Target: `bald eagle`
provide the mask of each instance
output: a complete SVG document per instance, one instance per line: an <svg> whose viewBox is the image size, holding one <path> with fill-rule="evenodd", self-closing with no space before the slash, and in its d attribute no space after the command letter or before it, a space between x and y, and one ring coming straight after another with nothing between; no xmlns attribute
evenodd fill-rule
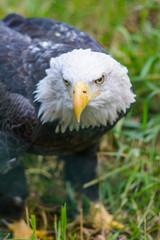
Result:
<svg viewBox="0 0 160 240"><path fill-rule="evenodd" d="M65 162L65 167L66 179L79 186L82 191L82 185L96 177L96 154L98 150L99 141L100 137L112 128L116 123L120 119L127 113L135 99L130 80L127 74L127 68L123 66L106 53L105 49L89 35L67 24L54 20L43 18L25 18L17 14L10 14L0 22L0 127L0 217L5 218L14 222L19 222L22 217L24 202L28 195L28 190L22 164L18 160L19 155L25 152L37 154L50 155L56 154L59 158L63 158ZM97 186L93 186L84 191L90 199L96 199L98 195Z"/></svg>

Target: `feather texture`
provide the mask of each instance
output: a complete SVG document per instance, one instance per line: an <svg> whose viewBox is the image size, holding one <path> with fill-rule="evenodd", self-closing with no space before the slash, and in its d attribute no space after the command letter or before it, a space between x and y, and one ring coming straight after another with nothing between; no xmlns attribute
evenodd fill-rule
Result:
<svg viewBox="0 0 160 240"><path fill-rule="evenodd" d="M96 154L100 137L112 128L129 110L132 104L135 100L135 96L131 89L131 84L127 73L127 69L119 64L119 63L106 53L105 49L94 39L86 33L72 26L51 19L41 18L32 18L28 19L16 14L9 15L0 22L0 118L0 217L7 217L17 221L21 217L24 201L28 194L26 183L23 170L19 165L18 159L19 155L25 152L37 154L49 155L56 154L63 157L69 165L66 162L67 179L77 182L81 184L96 177ZM89 96L93 96L84 110L81 115L80 124L76 119L73 106L73 89L78 80L82 82L87 86ZM94 186L88 192L88 196L99 195L94 192L98 188ZM98 84L97 80L103 78L103 84ZM16 199L20 199L21 204L17 206ZM64 79L69 83L65 85ZM86 164L81 164L82 160Z"/></svg>
<svg viewBox="0 0 160 240"><path fill-rule="evenodd" d="M5 146L1 146L1 149L10 149L7 152L12 153L4 156L0 169L3 170L6 162L16 156L22 150L36 152L51 154L59 152L66 152L78 151L92 144L102 135L106 132L124 115L125 115L134 99L134 95L131 90L131 84L127 75L127 70L106 53L104 49L89 35L69 25L51 19L39 18L26 19L19 15L15 14L10 14L0 24L0 84L1 88L0 111L0 137L3 138L7 135L7 141ZM73 108L71 97L74 85L77 80L84 81L92 93L98 89L94 82L98 78L103 74L106 76L106 81L100 88L102 93L91 101L83 112L80 124L76 120ZM70 89L66 89L62 78L64 78L71 82ZM64 146L66 138L69 144ZM10 141L14 146L14 148L10 148ZM96 140L93 136L97 136Z"/></svg>

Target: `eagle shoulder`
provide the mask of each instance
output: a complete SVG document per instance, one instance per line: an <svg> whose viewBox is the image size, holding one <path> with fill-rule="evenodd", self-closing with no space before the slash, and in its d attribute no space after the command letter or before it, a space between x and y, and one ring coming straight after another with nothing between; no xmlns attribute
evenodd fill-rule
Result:
<svg viewBox="0 0 160 240"><path fill-rule="evenodd" d="M12 136L18 139L22 139L27 142L31 142L33 141L32 137L38 122L36 113L35 108L29 100L23 96L19 94L6 91L6 90L3 84L0 84L0 96L1 94L0 103L0 131L2 134L6 134L8 136Z"/></svg>
<svg viewBox="0 0 160 240"><path fill-rule="evenodd" d="M37 39L45 41L51 41L55 44L59 43L60 44L69 45L73 47L72 51L75 47L76 49L81 48L86 49L90 48L94 51L102 52L106 53L105 49L91 36L84 32L66 23L61 22L56 20L45 18L25 18L20 15L16 14L11 14L9 15L3 19L4 24L8 27L24 35L28 36L32 39Z"/></svg>

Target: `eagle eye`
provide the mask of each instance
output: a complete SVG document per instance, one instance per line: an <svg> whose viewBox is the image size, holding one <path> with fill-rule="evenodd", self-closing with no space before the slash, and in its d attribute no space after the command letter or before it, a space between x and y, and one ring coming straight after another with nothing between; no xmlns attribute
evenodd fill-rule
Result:
<svg viewBox="0 0 160 240"><path fill-rule="evenodd" d="M70 86L70 82L63 78L64 83L67 87Z"/></svg>
<svg viewBox="0 0 160 240"><path fill-rule="evenodd" d="M103 74L102 77L101 77L96 80L95 81L96 84L99 85L103 84L105 80L105 76Z"/></svg>

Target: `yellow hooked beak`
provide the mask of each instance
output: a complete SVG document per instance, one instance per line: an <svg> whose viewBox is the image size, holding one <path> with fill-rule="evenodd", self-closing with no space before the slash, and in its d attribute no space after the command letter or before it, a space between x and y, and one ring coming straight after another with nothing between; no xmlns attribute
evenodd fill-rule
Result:
<svg viewBox="0 0 160 240"><path fill-rule="evenodd" d="M76 117L78 122L80 122L80 117L82 112L90 101L91 101L93 97L95 97L101 93L101 91L99 91L93 94L89 94L88 92L88 88L87 88L86 84L80 81L79 81L74 85L73 92L73 97L72 102L73 100L73 105Z"/></svg>

